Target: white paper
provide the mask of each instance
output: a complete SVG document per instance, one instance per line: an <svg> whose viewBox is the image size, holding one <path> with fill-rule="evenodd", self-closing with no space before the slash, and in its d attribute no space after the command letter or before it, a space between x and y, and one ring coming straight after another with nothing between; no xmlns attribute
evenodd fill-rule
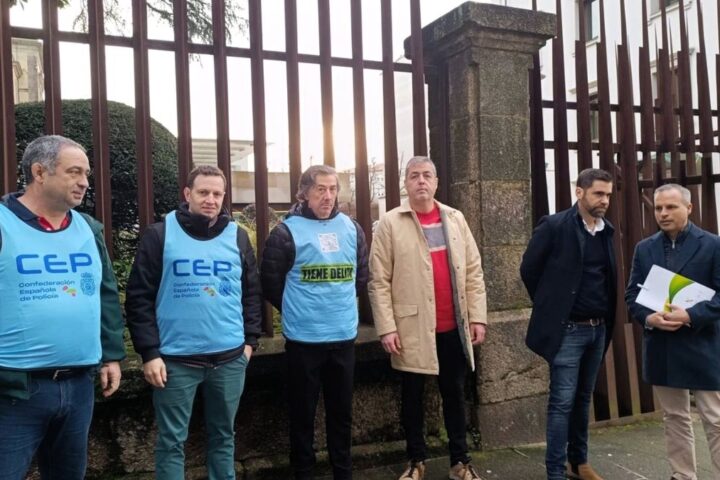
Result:
<svg viewBox="0 0 720 480"><path fill-rule="evenodd" d="M668 270L657 265L653 265L644 283L640 285L641 290L636 300L637 303L655 311L670 311L668 305L673 304L686 310L700 302L710 300L715 294L714 290Z"/></svg>

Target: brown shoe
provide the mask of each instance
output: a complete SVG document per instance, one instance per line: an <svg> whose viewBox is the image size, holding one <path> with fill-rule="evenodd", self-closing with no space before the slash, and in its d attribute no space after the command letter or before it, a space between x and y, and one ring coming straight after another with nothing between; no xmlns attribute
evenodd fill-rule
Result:
<svg viewBox="0 0 720 480"><path fill-rule="evenodd" d="M448 476L449 480L482 480L474 467L471 463L463 464L462 462L458 462L457 464L450 468Z"/></svg>
<svg viewBox="0 0 720 480"><path fill-rule="evenodd" d="M581 464L575 465L568 463L567 466L567 470L566 474L569 479L578 480L603 480L601 476L598 475L588 463Z"/></svg>
<svg viewBox="0 0 720 480"><path fill-rule="evenodd" d="M422 480L424 477L425 469L425 465L423 461L409 461L407 467L404 471L399 478L399 480Z"/></svg>

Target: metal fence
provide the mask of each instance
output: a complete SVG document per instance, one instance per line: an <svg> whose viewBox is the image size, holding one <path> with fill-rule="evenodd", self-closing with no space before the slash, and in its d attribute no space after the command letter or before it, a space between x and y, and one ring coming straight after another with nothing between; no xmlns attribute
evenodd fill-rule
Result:
<svg viewBox="0 0 720 480"><path fill-rule="evenodd" d="M599 37L597 41L597 67L596 92L591 99L588 79L586 9L591 2L578 1L578 38L575 42L575 65L576 101L567 101L565 53L563 49L563 22L575 17L575 12L562 12L562 1L556 0L558 32L552 46L553 96L551 101L542 99L539 56L535 60L535 68L531 73L531 129L534 220L549 212L546 161L554 164L555 185L554 202L557 211L571 206L570 152L576 152L578 170L592 166L592 152L598 152L599 166L615 175L615 193L608 216L617 229L615 247L618 254L617 290L623 293L629 274L634 247L641 239L657 230L653 213L653 191L657 186L674 181L691 189L694 205L692 221L713 233L718 230L715 191L720 175L713 173L713 155L720 151L712 119L720 113L711 107L708 62L704 34L703 0L696 0L696 18L686 18L686 0L677 1L680 44L675 52L668 31L668 7L665 0L659 1L661 31L654 65L651 61L647 1L642 1L642 18L631 18L633 28L641 28L643 40L638 52L636 69L631 64L625 0L610 0L620 13L621 41L616 47L617 103L612 103L606 37L606 1L599 0ZM595 420L613 419L655 410L651 387L640 379L642 328L630 319L623 301L619 301L616 312L618 320L611 347L597 383L594 398ZM554 138L545 138L542 110L552 111ZM699 48L692 53L689 46L688 23L696 26L699 32ZM576 142L568 139L568 118L574 113L577 130ZM695 55L696 68L694 82L690 66L690 55ZM633 81L639 82L639 103L633 96ZM715 57L716 78L720 79L720 56ZM597 139L592 138L591 121L597 125ZM653 73L656 78L657 94L653 94ZM697 106L693 105L693 88L697 94ZM554 157L546 159L546 151L550 151ZM720 92L720 83L714 87Z"/></svg>
<svg viewBox="0 0 720 480"><path fill-rule="evenodd" d="M371 232L370 192L366 138L364 71L371 70L382 72L383 114L386 202L388 209L400 204L394 73L404 71L412 74L412 98L414 150L419 156L427 152L420 9L420 0L409 0L413 59L411 64L396 62L392 44L392 0L380 0L382 48L382 61L364 59L363 53L363 26L361 0L350 0L352 58L333 57L330 30L330 0L317 0L319 35L319 55L298 53L298 0L284 0L285 52L263 49L262 0L248 0L249 49L229 46L226 40L226 1L208 0L212 10L212 43L192 43L188 30L188 0L172 1L173 41L148 38L148 0L132 0L132 36L106 35L104 1L87 0L87 33L63 31L58 29L58 0L42 0L42 28L29 28L10 25L11 0L1 0L0 21L0 188L3 193L16 189L16 149L13 89L12 38L42 40L45 99L45 134L62 134L60 67L60 41L89 45L92 94L93 139L92 158L97 218L109 226L111 221L106 64L106 46L131 47L134 57L135 127L139 217L138 222L141 230L154 221L150 116L149 53L154 50L174 52L175 63L179 185L183 185L192 165L189 62L192 55L211 55L214 66L218 165L231 182L228 79L228 58L250 59L252 102L257 243L260 255L268 232L268 183L264 67L265 60L281 61L286 64L287 82L290 186L297 185L301 172L299 64L319 64L324 148L323 164L334 165L333 126L333 67L352 68L352 99L340 108L352 108L354 113L356 201L357 219L366 232ZM271 319L267 319L265 331L272 334ZM111 245L111 230L105 229L107 244ZM229 194L224 198L228 209L232 202Z"/></svg>

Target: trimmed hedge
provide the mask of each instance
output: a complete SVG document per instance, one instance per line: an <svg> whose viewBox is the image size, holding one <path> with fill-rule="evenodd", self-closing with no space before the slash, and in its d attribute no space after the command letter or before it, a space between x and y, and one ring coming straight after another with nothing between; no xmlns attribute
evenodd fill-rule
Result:
<svg viewBox="0 0 720 480"><path fill-rule="evenodd" d="M134 257L138 231L138 218L137 181L135 147L135 108L116 102L108 102L109 130L109 145L111 176L113 247L116 258L130 260ZM178 195L177 141L173 134L155 120L151 121L154 208L156 221L178 205ZM86 148L92 169L93 166L92 119L90 100L66 100L62 102L63 135L76 141ZM15 112L18 171L18 190L24 186L19 164L27 143L44 134L44 103L38 102L15 105ZM94 181L92 177L86 196L78 210L94 215L95 203Z"/></svg>

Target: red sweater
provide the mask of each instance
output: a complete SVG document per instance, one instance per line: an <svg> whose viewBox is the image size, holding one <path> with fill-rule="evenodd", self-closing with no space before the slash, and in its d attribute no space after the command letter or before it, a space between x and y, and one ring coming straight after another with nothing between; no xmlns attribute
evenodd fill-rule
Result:
<svg viewBox="0 0 720 480"><path fill-rule="evenodd" d="M416 213L426 238L431 255L433 267L433 273L436 315L436 333L442 333L457 329L454 313L452 286L448 257L447 244L440 216L439 208L436 206L430 213Z"/></svg>

